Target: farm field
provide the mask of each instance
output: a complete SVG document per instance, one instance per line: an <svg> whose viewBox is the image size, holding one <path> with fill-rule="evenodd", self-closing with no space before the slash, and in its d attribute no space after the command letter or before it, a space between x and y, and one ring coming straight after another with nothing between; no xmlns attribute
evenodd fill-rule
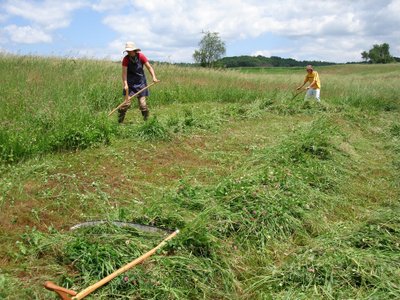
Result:
<svg viewBox="0 0 400 300"><path fill-rule="evenodd" d="M340 65L316 68L322 80L321 103L303 100L303 95L293 98L295 88L302 83L306 71L299 69L215 70L180 67L162 64L153 65L161 82L150 89L150 119L144 123L135 104L129 111L124 125L118 125L115 115L108 117L108 113L122 101L119 62L27 57L0 56L0 177L0 299L56 299L56 294L43 288L46 279L76 291L81 291L157 245L166 236L110 224L70 230L71 226L87 221L99 220L131 222L173 230L179 227L180 233L152 257L91 294L88 299L400 299L400 122L399 65Z"/></svg>

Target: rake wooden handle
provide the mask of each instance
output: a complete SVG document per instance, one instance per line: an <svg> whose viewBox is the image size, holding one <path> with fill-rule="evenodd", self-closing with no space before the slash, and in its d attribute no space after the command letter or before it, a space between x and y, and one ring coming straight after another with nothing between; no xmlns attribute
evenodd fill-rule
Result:
<svg viewBox="0 0 400 300"><path fill-rule="evenodd" d="M124 101L109 113L108 116L112 115L115 111L119 109L126 101L128 98L129 97L128 92L126 92L126 96ZM153 85L157 83L158 82L154 82L150 84L140 90L133 95L132 94L131 98L136 96Z"/></svg>
<svg viewBox="0 0 400 300"><path fill-rule="evenodd" d="M162 241L161 243L154 248L149 251L138 258L127 264L101 280L98 282L88 287L74 296L71 300L78 300L82 299L97 289L129 269L142 262L153 254L160 248L166 244L166 242L176 236L179 232L179 230L176 230Z"/></svg>
<svg viewBox="0 0 400 300"><path fill-rule="evenodd" d="M77 295L77 292L59 286L50 281L46 281L44 284L44 287L49 290L56 292L60 297L63 300L71 300L71 297L69 296L73 296Z"/></svg>

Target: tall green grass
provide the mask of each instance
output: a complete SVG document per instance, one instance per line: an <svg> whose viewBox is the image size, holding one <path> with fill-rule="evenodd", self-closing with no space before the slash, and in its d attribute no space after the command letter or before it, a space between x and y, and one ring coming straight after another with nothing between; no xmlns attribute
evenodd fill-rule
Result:
<svg viewBox="0 0 400 300"><path fill-rule="evenodd" d="M1 55L0 60L0 71L4 74L2 78L0 123L2 124L0 132L0 160L8 162L13 162L40 154L56 151L82 149L103 143L109 143L114 136L121 136L113 116L108 118L105 114L121 102L120 63L105 61L81 60ZM304 108L300 105L303 94L293 101L289 101L295 88L303 79L303 75L297 71L293 73L274 73L256 74L243 74L237 71L225 70L217 71L208 69L182 68L171 65L156 65L155 70L163 82L151 90L150 104L154 107L162 105L204 103L240 103L244 109L256 99L261 100L260 105L270 106L277 111L295 113ZM371 73L366 84L365 73L330 76L330 66L320 70L323 86L322 95L323 101L339 106L349 106L364 110L387 111L398 109L398 100L395 82L398 75L397 69L390 69L391 73L384 75ZM169 124L177 129L172 119ZM324 70L329 70L325 76ZM253 113L258 114L256 108Z"/></svg>
<svg viewBox="0 0 400 300"><path fill-rule="evenodd" d="M0 134L0 156L3 161L11 162L35 155L53 151L82 149L97 143L107 143L116 131L116 126L107 120L106 115L99 112L110 107L110 100L117 98L114 92L116 83L112 76L113 65L108 62L104 64L99 61L77 61L70 59L48 59L28 57L0 56L0 71L5 75L2 79L0 123L2 123ZM83 72L86 76L82 77Z"/></svg>
<svg viewBox="0 0 400 300"><path fill-rule="evenodd" d="M69 231L67 225L82 220L99 218L134 222L170 229L181 228L179 235L143 264L127 272L95 292L91 299L399 299L400 258L399 195L399 146L398 98L393 87L399 71L391 66L340 66L321 68L320 73L323 81L322 104L292 97L292 89L304 80L302 71L258 74L244 74L237 71L194 69L165 65L154 65L161 82L152 89L150 98L151 118L145 123L133 107L124 126L117 125L115 116L107 118L106 114L120 102L120 65L113 62L1 56L0 64L5 88L1 92L1 150L2 161L19 163L1 164L0 199L2 226L1 248L0 297L7 299L41 299L52 296L40 284L50 278L63 286L80 291L157 245L163 236L109 225ZM76 152L72 155L37 156L66 150ZM88 152L78 150L100 144L108 145ZM179 160L189 159L188 168ZM177 166L165 166L171 159ZM26 72L17 71L22 64Z"/></svg>

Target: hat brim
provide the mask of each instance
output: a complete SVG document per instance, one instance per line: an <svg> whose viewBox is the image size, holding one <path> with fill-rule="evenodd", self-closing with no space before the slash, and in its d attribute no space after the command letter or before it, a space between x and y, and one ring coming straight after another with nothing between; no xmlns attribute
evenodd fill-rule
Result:
<svg viewBox="0 0 400 300"><path fill-rule="evenodd" d="M141 49L137 48L126 48L125 51L141 51Z"/></svg>

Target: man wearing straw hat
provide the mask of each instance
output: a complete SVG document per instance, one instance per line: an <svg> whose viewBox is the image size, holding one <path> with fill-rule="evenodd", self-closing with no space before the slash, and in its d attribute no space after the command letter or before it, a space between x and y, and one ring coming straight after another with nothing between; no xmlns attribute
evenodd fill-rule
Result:
<svg viewBox="0 0 400 300"><path fill-rule="evenodd" d="M306 68L307 74L305 77L303 84L297 88L297 90L301 89L308 81L309 85L306 87L307 91L305 96L305 100L310 97L315 97L318 103L319 101L320 103L320 91L321 85L319 76L318 72L313 70L313 66L311 65L307 65Z"/></svg>
<svg viewBox="0 0 400 300"><path fill-rule="evenodd" d="M123 96L129 95L123 105L119 107L118 112L119 113L118 122L122 123L125 117L126 112L130 108L132 96L139 91L147 86L147 82L143 67L144 65L151 75L154 82L159 82L151 65L145 55L140 52L141 50L136 46L134 42L127 42L125 46L125 50L127 54L122 61L122 70L123 92ZM137 95L140 110L143 116L144 120L148 120L149 112L146 101L146 97L150 94L147 88Z"/></svg>

